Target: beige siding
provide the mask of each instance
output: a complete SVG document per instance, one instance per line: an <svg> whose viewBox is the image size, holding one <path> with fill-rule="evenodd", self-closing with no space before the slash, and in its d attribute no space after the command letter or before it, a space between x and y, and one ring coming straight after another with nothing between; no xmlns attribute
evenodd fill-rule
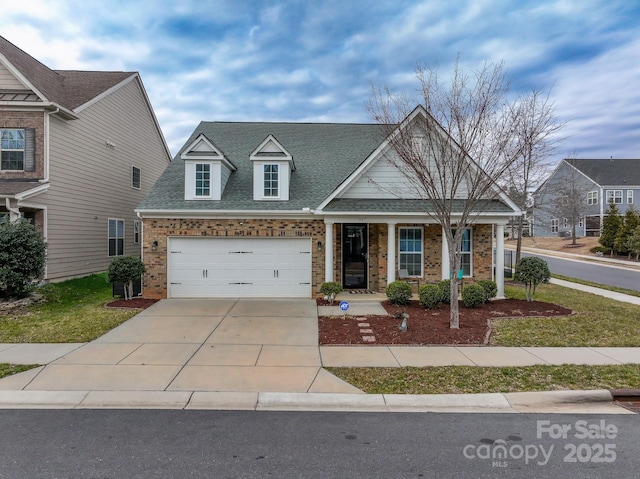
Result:
<svg viewBox="0 0 640 479"><path fill-rule="evenodd" d="M5 64L0 63L0 89L13 90L24 90L26 89L24 85L3 65Z"/></svg>
<svg viewBox="0 0 640 479"><path fill-rule="evenodd" d="M50 152L50 173L51 187L47 195L48 213L48 279L57 279L104 271L112 258L108 258L108 218L123 219L125 223L125 255L140 255L140 244L133 244L133 223L137 218L134 209L167 166L169 159L136 79L82 111L79 120L64 122L57 119L51 119ZM133 165L141 169L141 186L139 190L131 187L131 170Z"/></svg>

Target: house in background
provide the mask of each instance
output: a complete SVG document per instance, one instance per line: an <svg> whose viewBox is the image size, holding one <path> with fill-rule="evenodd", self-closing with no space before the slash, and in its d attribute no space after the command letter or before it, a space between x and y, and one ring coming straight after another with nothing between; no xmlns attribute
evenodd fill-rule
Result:
<svg viewBox="0 0 640 479"><path fill-rule="evenodd" d="M563 159L549 177L534 193L534 219L533 236L571 236L571 220L562 214L562 203L578 202L582 213L576 224L576 236L599 236L603 219L610 202L614 202L623 216L629 207L637 208L640 201L640 159ZM569 183L575 184L576 198L562 198Z"/></svg>
<svg viewBox="0 0 640 479"><path fill-rule="evenodd" d="M202 122L137 209L144 222L143 256L146 267L143 296L150 298L216 297L313 297L324 281L339 281L347 291L384 291L389 283L400 277L412 277L421 283L449 278L448 248L441 227L424 212L429 208L429 200L423 200L390 160L391 150L377 124L248 123ZM495 278L501 296L503 292L504 227L509 218L520 211L503 193L497 199L487 200L475 223L466 230L462 246L464 277L471 281ZM428 115L420 106L403 122L408 129L417 115ZM461 205L465 198L455 198L453 204ZM495 259L493 251L494 235L496 239Z"/></svg>
<svg viewBox="0 0 640 479"><path fill-rule="evenodd" d="M0 36L0 221L14 220L21 217L30 219L43 234L48 244L46 280L58 280L104 271L114 256L124 255L140 256L142 236L141 223L134 210L170 162L170 154L138 72L63 71L50 69Z"/></svg>

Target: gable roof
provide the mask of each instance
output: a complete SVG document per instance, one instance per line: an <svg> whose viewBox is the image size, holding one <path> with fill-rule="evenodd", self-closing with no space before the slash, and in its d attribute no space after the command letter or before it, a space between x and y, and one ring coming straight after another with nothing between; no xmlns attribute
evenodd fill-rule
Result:
<svg viewBox="0 0 640 479"><path fill-rule="evenodd" d="M626 185L640 187L640 159L565 159L564 161L571 165L588 177L601 186L619 186Z"/></svg>
<svg viewBox="0 0 640 479"><path fill-rule="evenodd" d="M73 110L130 77L137 75L137 72L98 71L52 70L4 38L0 35L0 60L6 59L17 73L23 83L27 84L29 90L33 90L41 99L58 105L69 110Z"/></svg>
<svg viewBox="0 0 640 479"><path fill-rule="evenodd" d="M381 127L375 124L295 123L273 123L201 122L167 169L137 209L144 210L202 210L225 211L233 210L280 211L300 211L304 208L315 208L376 149L383 139ZM184 163L181 159L181 154L185 147L193 142L200 135L204 135L214 143L237 169L230 177L220 200L184 201ZM295 168L290 177L290 196L288 201L253 201L253 167L250 156L271 134L295 158Z"/></svg>

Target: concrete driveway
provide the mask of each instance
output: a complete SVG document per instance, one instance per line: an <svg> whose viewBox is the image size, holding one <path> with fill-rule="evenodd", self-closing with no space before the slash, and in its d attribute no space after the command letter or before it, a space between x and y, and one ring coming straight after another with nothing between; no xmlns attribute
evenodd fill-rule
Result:
<svg viewBox="0 0 640 479"><path fill-rule="evenodd" d="M322 369L318 341L317 307L313 300L206 299L172 299L159 302L103 336L67 354L44 367L20 375L26 383L19 389L39 391L114 391L321 392L356 393L360 391Z"/></svg>

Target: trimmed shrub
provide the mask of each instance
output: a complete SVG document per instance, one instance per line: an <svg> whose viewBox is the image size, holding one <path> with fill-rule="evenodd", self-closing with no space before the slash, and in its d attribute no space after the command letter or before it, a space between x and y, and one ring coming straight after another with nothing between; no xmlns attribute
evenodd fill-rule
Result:
<svg viewBox="0 0 640 479"><path fill-rule="evenodd" d="M400 305L404 305L408 304L412 296L411 286L405 281L396 280L388 285L386 289L386 294L390 301L394 304Z"/></svg>
<svg viewBox="0 0 640 479"><path fill-rule="evenodd" d="M465 306L469 308L474 308L480 306L486 302L486 293L485 289L481 286L477 284L471 284L463 288L462 295L462 299Z"/></svg>
<svg viewBox="0 0 640 479"><path fill-rule="evenodd" d="M602 246L595 246L591 248L590 247L590 252L596 254L598 253L607 254L610 252L610 248L609 248Z"/></svg>
<svg viewBox="0 0 640 479"><path fill-rule="evenodd" d="M419 287L419 301L420 305L428 309L432 309L438 306L441 302L441 297L442 297L440 288L434 284L427 284Z"/></svg>
<svg viewBox="0 0 640 479"><path fill-rule="evenodd" d="M497 285L495 281L489 280L480 280L475 283L482 287L486 294L486 298L485 302L486 302L493 298L497 296Z"/></svg>
<svg viewBox="0 0 640 479"><path fill-rule="evenodd" d="M533 299L537 285L548 282L551 276L550 271L546 262L540 258L531 256L523 258L516 264L514 279L525 284L525 293L527 301L531 302Z"/></svg>
<svg viewBox="0 0 640 479"><path fill-rule="evenodd" d="M12 297L24 297L28 295L32 288L34 281L40 278L44 272L46 257L46 244L42 236L35 227L26 220L13 221L0 225L0 295Z"/></svg>
<svg viewBox="0 0 640 479"><path fill-rule="evenodd" d="M141 259L133 256L121 256L115 258L110 264L107 271L108 275L108 281L112 283L121 283L125 286L124 291L126 300L132 299L133 293L133 281L139 279L145 271L145 267Z"/></svg>
<svg viewBox="0 0 640 479"><path fill-rule="evenodd" d="M444 303L450 304L451 300L450 295L451 297L451 286L450 281L451 280L447 279L439 282L438 285L439 288L441 293L441 301Z"/></svg>
<svg viewBox="0 0 640 479"><path fill-rule="evenodd" d="M328 298L331 303L333 303L335 296L343 291L343 288L340 282L323 282L320 288L320 291L324 296Z"/></svg>

